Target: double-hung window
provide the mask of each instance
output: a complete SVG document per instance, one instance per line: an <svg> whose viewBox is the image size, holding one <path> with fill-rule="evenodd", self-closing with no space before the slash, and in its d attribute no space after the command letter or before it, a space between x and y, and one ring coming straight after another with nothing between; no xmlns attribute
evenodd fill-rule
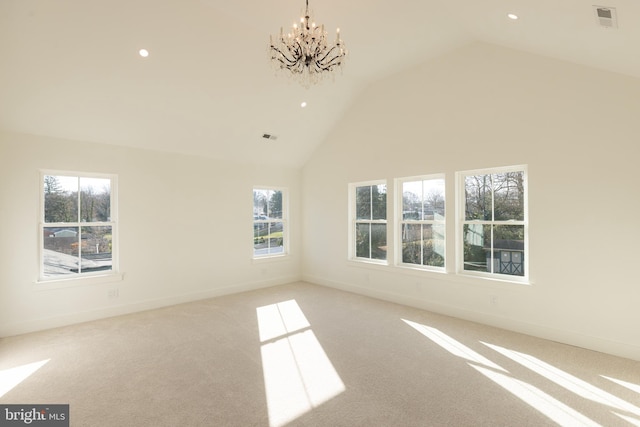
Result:
<svg viewBox="0 0 640 427"><path fill-rule="evenodd" d="M39 229L40 241L40 279L45 280L73 278L90 275L114 273L117 269L116 255L117 241L116 177L112 175L103 175L61 172L46 172L41 174L41 216Z"/></svg>
<svg viewBox="0 0 640 427"><path fill-rule="evenodd" d="M458 237L461 247L458 270L462 272L512 280L521 280L528 276L528 223L527 200L527 177L525 165L507 168L462 172L458 173L458 182L460 190L459 233Z"/></svg>
<svg viewBox="0 0 640 427"><path fill-rule="evenodd" d="M385 182L370 182L372 183L350 184L351 209L350 256L353 259L360 259L386 261L387 257L387 187Z"/></svg>
<svg viewBox="0 0 640 427"><path fill-rule="evenodd" d="M399 219L397 235L400 250L396 252L400 258L398 264L414 267L437 270L444 270L445 264L445 180L443 175L398 179L397 184L397 201L396 206L401 207L402 212L395 216Z"/></svg>
<svg viewBox="0 0 640 427"><path fill-rule="evenodd" d="M285 255L288 250L287 208L286 191L283 189L269 188L253 188L253 254L254 258Z"/></svg>

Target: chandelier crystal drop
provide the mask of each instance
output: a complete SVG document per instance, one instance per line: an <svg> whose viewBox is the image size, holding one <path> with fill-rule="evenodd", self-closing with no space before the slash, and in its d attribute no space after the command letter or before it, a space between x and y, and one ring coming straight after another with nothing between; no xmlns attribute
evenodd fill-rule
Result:
<svg viewBox="0 0 640 427"><path fill-rule="evenodd" d="M347 52L346 47L340 37L340 32L338 28L335 43L328 43L324 25L318 26L312 20L307 0L304 16L300 20L300 24L294 24L290 33L285 34L281 27L280 34L274 37L270 35L270 43L269 52L272 65L278 70L289 71L295 80L298 80L306 89L330 76L334 78L336 69L342 69Z"/></svg>

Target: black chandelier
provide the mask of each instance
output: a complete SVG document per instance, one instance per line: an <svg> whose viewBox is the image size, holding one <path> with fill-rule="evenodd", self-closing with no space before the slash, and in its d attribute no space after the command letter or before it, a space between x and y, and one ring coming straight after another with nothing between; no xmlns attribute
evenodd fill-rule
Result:
<svg viewBox="0 0 640 427"><path fill-rule="evenodd" d="M293 77L307 88L329 76L334 77L334 71L343 66L347 51L343 42L340 38L340 31L338 27L335 43L331 44L327 42L327 34L324 29L324 25L318 26L311 19L311 14L309 9L308 0L306 0L306 7L304 15L300 20L300 24L294 24L291 32L285 35L281 27L280 33L275 39L270 36L270 45L269 50L271 62L277 69L290 71Z"/></svg>

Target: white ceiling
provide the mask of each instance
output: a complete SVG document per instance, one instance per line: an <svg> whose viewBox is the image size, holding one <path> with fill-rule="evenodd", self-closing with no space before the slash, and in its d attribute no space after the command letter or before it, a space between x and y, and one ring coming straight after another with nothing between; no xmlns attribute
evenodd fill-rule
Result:
<svg viewBox="0 0 640 427"><path fill-rule="evenodd" d="M239 1L197 0L0 0L0 129L61 138L187 153L236 161L298 167L303 165L364 87L385 76L423 62L474 41L491 43L634 76L640 78L640 2L636 0L613 0L595 4L617 8L618 29L608 31L597 26L592 1L578 0L392 0L309 0L316 22L331 32L338 27L350 53L342 76L307 90L276 74L267 61L268 36L290 27L304 9L304 0ZM150 56L143 60L137 53L141 47L150 50ZM279 138L273 142L262 138L263 133L275 134ZM507 12L516 12L521 18L515 22L506 17Z"/></svg>

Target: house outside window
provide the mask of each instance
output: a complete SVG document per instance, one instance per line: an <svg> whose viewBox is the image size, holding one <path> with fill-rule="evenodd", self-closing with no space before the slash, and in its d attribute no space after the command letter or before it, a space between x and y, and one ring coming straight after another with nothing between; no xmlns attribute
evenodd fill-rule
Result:
<svg viewBox="0 0 640 427"><path fill-rule="evenodd" d="M398 219L397 244L398 265L410 267L444 271L445 265L445 179L443 175L426 176L397 179L397 198L396 206L403 210L396 215Z"/></svg>
<svg viewBox="0 0 640 427"><path fill-rule="evenodd" d="M258 258L285 255L288 251L287 204L286 195L286 190L273 188L262 187L253 189L253 254L254 258Z"/></svg>
<svg viewBox="0 0 640 427"><path fill-rule="evenodd" d="M351 259L360 260L367 260L381 262L386 262L387 258L387 187L385 182L379 181L366 183L350 184L350 212L351 219L350 224L349 253Z"/></svg>
<svg viewBox="0 0 640 427"><path fill-rule="evenodd" d="M458 270L467 274L486 276L507 280L524 281L528 275L528 223L527 200L527 175L525 165L512 167L463 172L458 173L458 180L461 190L459 233L458 237L461 247Z"/></svg>
<svg viewBox="0 0 640 427"><path fill-rule="evenodd" d="M39 225L40 233L40 280L68 279L93 275L114 274L117 269L117 230L116 179L115 175L101 175L70 172L43 172L41 176L41 217Z"/></svg>

